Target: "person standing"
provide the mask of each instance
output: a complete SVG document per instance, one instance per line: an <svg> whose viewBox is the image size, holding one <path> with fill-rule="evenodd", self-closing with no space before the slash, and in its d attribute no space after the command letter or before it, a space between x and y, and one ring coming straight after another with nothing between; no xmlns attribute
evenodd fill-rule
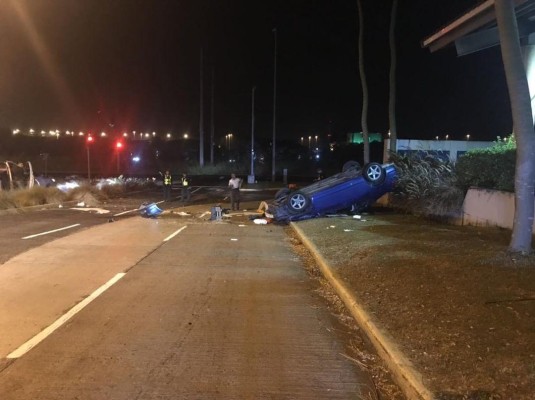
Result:
<svg viewBox="0 0 535 400"><path fill-rule="evenodd" d="M172 177L169 170L166 170L164 175L163 176L163 186L164 200L166 201L170 201L171 197Z"/></svg>
<svg viewBox="0 0 535 400"><path fill-rule="evenodd" d="M228 185L229 186L231 190L230 194L231 200L231 209L234 210L239 210L240 200L240 189L242 181L239 177L238 179L235 174L231 174L231 178Z"/></svg>
<svg viewBox="0 0 535 400"><path fill-rule="evenodd" d="M181 180L182 190L181 195L181 199L183 203L188 202L190 199L189 180L185 172L184 174L183 172Z"/></svg>

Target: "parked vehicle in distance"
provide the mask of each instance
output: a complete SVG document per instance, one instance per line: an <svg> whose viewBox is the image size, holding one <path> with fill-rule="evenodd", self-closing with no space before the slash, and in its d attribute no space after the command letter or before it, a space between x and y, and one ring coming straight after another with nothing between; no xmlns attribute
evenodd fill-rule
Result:
<svg viewBox="0 0 535 400"><path fill-rule="evenodd" d="M395 166L391 164L381 164L372 162L362 168L356 163L344 167L343 172L321 180L295 191L283 189L276 194L275 203L268 208L278 222L295 221L324 216L345 209L359 212L369 207L385 194L393 190L394 184L397 176Z"/></svg>

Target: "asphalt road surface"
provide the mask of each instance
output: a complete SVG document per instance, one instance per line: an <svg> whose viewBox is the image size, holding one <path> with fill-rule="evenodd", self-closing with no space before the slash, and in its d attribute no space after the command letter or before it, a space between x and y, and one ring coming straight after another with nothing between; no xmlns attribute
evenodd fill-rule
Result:
<svg viewBox="0 0 535 400"><path fill-rule="evenodd" d="M54 210L32 213L30 229L14 219L8 223L12 242L35 240L6 256L0 267L0 399L351 399L370 398L369 378L344 356L344 342L333 327L336 323L323 302L312 290L311 283L291 248L281 227L269 225L254 225L241 213L228 216L222 221L208 221L209 206L196 204L168 212L156 219L142 218L134 212L113 218L113 223L103 214L76 214L75 210ZM75 227L52 233L56 237L41 235L31 239L21 239L37 229L48 229L60 220L71 225L79 217L83 228Z"/></svg>

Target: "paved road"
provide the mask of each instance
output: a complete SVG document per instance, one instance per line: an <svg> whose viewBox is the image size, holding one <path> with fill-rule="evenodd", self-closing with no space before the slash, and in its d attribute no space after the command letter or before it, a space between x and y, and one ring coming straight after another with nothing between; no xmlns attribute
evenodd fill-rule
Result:
<svg viewBox="0 0 535 400"><path fill-rule="evenodd" d="M48 207L33 207L24 212L6 211L0 210L0 242L2 246L0 252L0 265L20 253L75 232L100 224L105 224L138 215L137 210L142 203L157 203L160 208L164 210L182 206L179 200L181 192L177 189L173 191L173 201L166 203L162 203L162 194L160 189L136 193L120 198L116 198L102 203L78 205L75 201L60 206ZM194 186L192 192L191 201L187 204L208 204L205 208L210 210L210 204L217 203L225 204L228 191L225 187L204 187ZM265 190L257 190L242 192L243 200L256 202L273 196L273 191Z"/></svg>
<svg viewBox="0 0 535 400"><path fill-rule="evenodd" d="M166 218L154 220L135 217L84 229L21 253L0 266L0 355L4 357L0 374L0 399L237 399L358 399L367 395L367 377L342 355L344 344L331 327L334 322L322 303L311 291L309 280L291 250L280 227L228 222L224 223ZM41 342L24 344L94 292L100 286L117 276L121 279Z"/></svg>

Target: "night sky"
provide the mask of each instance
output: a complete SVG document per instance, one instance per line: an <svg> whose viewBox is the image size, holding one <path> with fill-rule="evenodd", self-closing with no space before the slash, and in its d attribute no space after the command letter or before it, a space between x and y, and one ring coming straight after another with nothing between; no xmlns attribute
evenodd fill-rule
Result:
<svg viewBox="0 0 535 400"><path fill-rule="evenodd" d="M204 126L206 136L210 130L210 107L213 70L215 79L215 126L216 138L233 131L237 138L249 138L251 126L251 89L256 86L256 133L268 138L272 135L274 36L272 29L277 27L277 136L289 139L331 133L338 136L361 130L361 91L357 60L358 17L356 0L173 0L1 0L0 5L0 129L46 129L121 132L131 130L199 134L199 69L201 47L204 55ZM400 138L434 138L438 135L461 139L468 133L473 139L490 140L511 133L511 116L500 53L497 47L458 59L452 47L433 54L421 47L422 40L479 2L466 0L400 0L398 7L397 38L398 43L397 102L398 134ZM364 1L365 65L370 95L368 126L371 132L388 132L388 85L389 55L388 32L391 1Z"/></svg>

